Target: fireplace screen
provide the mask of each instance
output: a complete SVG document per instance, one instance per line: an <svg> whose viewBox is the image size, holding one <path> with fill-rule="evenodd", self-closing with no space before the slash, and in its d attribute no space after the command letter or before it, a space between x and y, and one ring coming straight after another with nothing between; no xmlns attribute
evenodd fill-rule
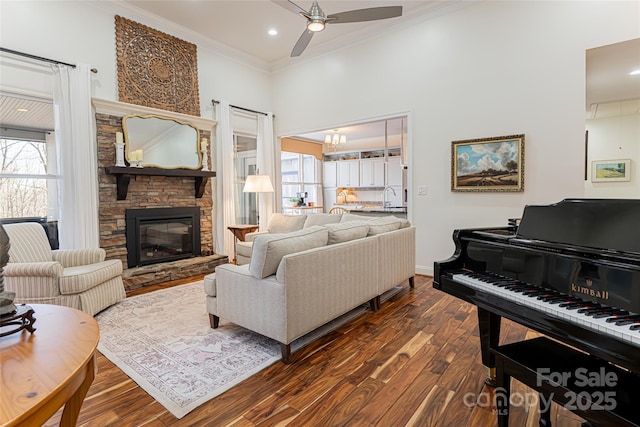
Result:
<svg viewBox="0 0 640 427"><path fill-rule="evenodd" d="M196 256L200 254L200 233L199 208L166 208L144 209L132 209L126 211L127 227L128 267L132 267L169 261Z"/></svg>

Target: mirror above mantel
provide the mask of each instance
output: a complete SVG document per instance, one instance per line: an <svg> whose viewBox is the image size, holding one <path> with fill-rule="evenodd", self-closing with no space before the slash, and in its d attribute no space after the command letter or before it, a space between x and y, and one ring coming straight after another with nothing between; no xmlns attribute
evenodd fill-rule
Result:
<svg viewBox="0 0 640 427"><path fill-rule="evenodd" d="M105 173L116 177L117 191L117 200L126 200L130 181L134 180L139 176L157 176L183 178L194 178L194 192L195 198L201 198L204 194L209 178L216 176L216 171L210 170L180 168L154 167L150 166L146 167L116 166L115 144L118 130L124 116L150 116L168 118L176 122L186 123L188 128L199 130L197 138L209 138L215 131L216 121L208 118L194 116L148 107L109 100L93 98L92 102L96 115L96 119L105 124L102 133L98 133L98 146L111 151L111 155L104 159ZM195 139L189 149L195 154L198 146ZM215 142L210 149L215 153ZM143 165L148 160L143 158Z"/></svg>
<svg viewBox="0 0 640 427"><path fill-rule="evenodd" d="M128 115L123 118L123 126L125 141L125 156L131 164L131 153L140 151L143 155L142 166L153 167L169 169L189 169L196 170L202 168L202 157L199 147L199 129L189 123L167 117L152 115Z"/></svg>

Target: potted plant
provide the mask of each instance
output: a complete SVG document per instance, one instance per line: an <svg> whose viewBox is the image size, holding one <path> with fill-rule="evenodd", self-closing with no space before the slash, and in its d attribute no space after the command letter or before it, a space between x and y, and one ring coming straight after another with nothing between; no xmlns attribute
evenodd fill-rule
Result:
<svg viewBox="0 0 640 427"><path fill-rule="evenodd" d="M289 198L289 200L292 204L292 206L301 206L302 200L301 198L291 197L293 198Z"/></svg>

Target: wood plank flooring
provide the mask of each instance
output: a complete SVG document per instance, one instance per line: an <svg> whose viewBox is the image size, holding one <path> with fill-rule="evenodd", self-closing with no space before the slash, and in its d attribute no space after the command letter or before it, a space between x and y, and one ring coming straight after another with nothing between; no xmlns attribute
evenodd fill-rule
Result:
<svg viewBox="0 0 640 427"><path fill-rule="evenodd" d="M180 426L227 426L236 427L259 426L348 426L493 427L497 425L491 389L483 384L486 372L480 362L480 350L475 307L432 288L432 277L417 275L413 291L405 283L402 291L374 312L369 312L295 353L293 363L289 365L278 362L196 409L182 419L175 418L105 357L98 354L98 372L80 412L79 426L144 426L149 427ZM537 406L522 404L511 408L510 426L538 426ZM538 335L520 325L503 320L502 343L513 342ZM581 418L554 404L552 411L553 425L557 427L581 427ZM513 380L511 390L534 398L536 393ZM131 292L128 296L201 279L196 278ZM59 424L60 411L44 425L53 426Z"/></svg>

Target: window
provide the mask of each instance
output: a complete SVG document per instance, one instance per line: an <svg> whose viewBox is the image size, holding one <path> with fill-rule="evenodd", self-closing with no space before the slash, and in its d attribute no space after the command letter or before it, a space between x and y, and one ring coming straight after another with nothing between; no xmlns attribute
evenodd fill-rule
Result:
<svg viewBox="0 0 640 427"><path fill-rule="evenodd" d="M252 175L256 173L256 154L257 140L255 136L240 135L234 132L235 172L235 193L234 197L236 205L235 214L235 224L257 224L258 217L256 193L244 193L243 190L247 175Z"/></svg>
<svg viewBox="0 0 640 427"><path fill-rule="evenodd" d="M282 151L281 156L282 198L282 206L291 206L295 204L291 199L296 199L299 193L307 192L307 196L305 202L313 202L320 207L322 203L321 162L313 155L304 154Z"/></svg>
<svg viewBox="0 0 640 427"><path fill-rule="evenodd" d="M9 94L2 92L0 96L0 218L45 218L49 220L57 220L57 176L53 106L51 101L45 98Z"/></svg>
<svg viewBox="0 0 640 427"><path fill-rule="evenodd" d="M53 133L38 132L11 128L11 132L3 130L3 134L0 138L0 218L9 218L41 217L52 219L57 218L57 194L55 168L55 154Z"/></svg>

